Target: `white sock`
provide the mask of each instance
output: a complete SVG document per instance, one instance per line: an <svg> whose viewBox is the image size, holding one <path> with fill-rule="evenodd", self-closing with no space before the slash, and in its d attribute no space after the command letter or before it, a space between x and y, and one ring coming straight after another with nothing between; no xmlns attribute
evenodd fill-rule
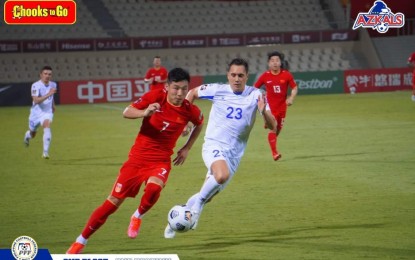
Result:
<svg viewBox="0 0 415 260"><path fill-rule="evenodd" d="M194 194L192 197L190 197L186 203L186 206L189 208L191 208L194 204L197 198L198 200L199 196L199 193Z"/></svg>
<svg viewBox="0 0 415 260"><path fill-rule="evenodd" d="M50 128L44 128L43 141L43 151L46 153L48 153L51 140L51 132Z"/></svg>
<svg viewBox="0 0 415 260"><path fill-rule="evenodd" d="M81 235L79 235L76 240L76 242L80 243L84 245L86 245L86 244L88 240L86 239Z"/></svg>
<svg viewBox="0 0 415 260"><path fill-rule="evenodd" d="M192 210L197 212L201 212L203 208L203 206L206 202L209 199L218 191L220 190L221 186L215 179L213 175L210 175L204 183L200 191L197 195L198 196L194 199L194 203L192 206Z"/></svg>
<svg viewBox="0 0 415 260"><path fill-rule="evenodd" d="M142 218L144 216L140 214L138 210L138 208L133 214L134 217L138 218Z"/></svg>
<svg viewBox="0 0 415 260"><path fill-rule="evenodd" d="M25 139L32 139L31 135L30 134L30 130L28 130L25 134Z"/></svg>

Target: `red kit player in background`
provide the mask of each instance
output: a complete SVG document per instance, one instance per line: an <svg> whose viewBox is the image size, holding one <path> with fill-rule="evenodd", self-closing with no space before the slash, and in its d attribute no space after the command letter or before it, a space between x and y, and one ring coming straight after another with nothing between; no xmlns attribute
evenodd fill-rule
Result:
<svg viewBox="0 0 415 260"><path fill-rule="evenodd" d="M168 73L166 69L162 66L161 65L161 60L160 56L155 56L153 60L153 67L152 67L146 72L145 79L144 77L145 82L150 84L150 90L159 89L164 89L166 81L167 81L167 75Z"/></svg>
<svg viewBox="0 0 415 260"><path fill-rule="evenodd" d="M413 53L412 53L408 59L408 66L413 69L412 80L412 101L414 101L415 103L415 52Z"/></svg>
<svg viewBox="0 0 415 260"><path fill-rule="evenodd" d="M145 187L139 206L132 216L127 232L129 238L135 238L138 234L143 215L155 205L168 179L171 168L171 157L177 141L187 123L191 122L195 126L184 146L177 152L177 156L173 161L174 165L180 165L184 163L189 151L199 135L203 126L203 116L199 108L185 99L189 89L190 76L187 71L180 68L175 68L169 72L167 85L165 89L160 89L148 92L124 110L123 117L130 119L143 118L141 128L131 149L127 160L122 166L109 196L91 215L84 229L66 253L71 254L81 253L91 235L103 225L109 216L115 212L127 197L135 197L140 190L140 186L144 183Z"/></svg>
<svg viewBox="0 0 415 260"><path fill-rule="evenodd" d="M260 88L264 85L265 86L267 101L274 116L277 122L277 129L269 129L268 140L272 153L273 159L276 161L280 159L281 155L277 149L277 138L282 129L286 115L287 107L293 104L295 98L298 92L297 86L291 73L281 65L284 64L284 55L281 53L276 51L268 54L268 67L269 69L260 76L254 85L256 88ZM288 97L288 87L291 87L291 93Z"/></svg>

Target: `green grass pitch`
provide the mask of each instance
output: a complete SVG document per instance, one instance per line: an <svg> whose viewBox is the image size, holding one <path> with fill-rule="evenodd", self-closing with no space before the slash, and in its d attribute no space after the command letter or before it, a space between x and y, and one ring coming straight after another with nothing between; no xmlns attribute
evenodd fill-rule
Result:
<svg viewBox="0 0 415 260"><path fill-rule="evenodd" d="M286 123L279 139L279 149L283 156L281 161L274 162L271 157L262 119L258 118L239 169L229 186L205 207L197 230L178 235L172 240L163 239L163 234L168 210L174 205L183 203L201 187L206 171L201 156L202 135L195 145L185 164L172 170L169 181L158 202L144 218L139 238L132 240L125 235L130 216L139 203L139 198L127 200L121 207L89 241L84 253L95 254L177 254L183 259L415 259L415 103L410 100L410 93L405 91L384 93L298 96L294 105L288 111ZM141 121L123 119L121 113L127 103L72 105L58 105L52 128L51 160L41 159L42 147L42 129L27 149L23 145L23 137L26 130L29 107L14 107L0 108L1 131L0 184L1 203L0 218L0 248L10 248L13 240L22 235L32 236L40 248L47 248L53 254L63 254L81 231L92 211L105 200L136 136ZM207 119L211 102L199 101ZM183 144L184 139L180 139L177 148Z"/></svg>

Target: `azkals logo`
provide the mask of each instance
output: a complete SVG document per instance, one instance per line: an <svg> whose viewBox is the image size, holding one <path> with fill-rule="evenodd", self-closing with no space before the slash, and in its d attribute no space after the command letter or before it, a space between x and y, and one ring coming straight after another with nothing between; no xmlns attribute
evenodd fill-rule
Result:
<svg viewBox="0 0 415 260"><path fill-rule="evenodd" d="M47 24L74 24L76 21L76 4L73 0L53 1L38 1L28 0L24 1L16 0L9 0L4 3L4 19L5 23L10 25L17 24L19 25L24 24L38 25Z"/></svg>
<svg viewBox="0 0 415 260"><path fill-rule="evenodd" d="M398 28L403 27L405 21L405 17L403 13L398 13L394 14L387 6L383 1L375 1L368 13L360 12L357 17L354 24L352 29L355 30L360 27L376 29L380 33L386 33L389 28Z"/></svg>

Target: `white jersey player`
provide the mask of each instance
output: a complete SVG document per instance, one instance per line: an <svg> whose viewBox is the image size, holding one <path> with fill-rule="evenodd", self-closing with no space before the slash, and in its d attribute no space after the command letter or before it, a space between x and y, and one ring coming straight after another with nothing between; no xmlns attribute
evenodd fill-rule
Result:
<svg viewBox="0 0 415 260"><path fill-rule="evenodd" d="M227 76L228 84L206 84L195 88L189 91L187 99L192 102L195 98L211 100L213 103L210 114L206 131L202 154L204 162L208 170L206 179L200 191L189 198L186 204L189 207L192 214L193 229L195 229L201 212L204 206L212 197L225 188L233 176L237 169L246 147L249 136L256 118L257 109L263 117L269 129L276 129L276 122L260 90L250 86L246 86L248 75L248 63L243 59L237 58L232 60L228 67ZM168 224L164 232L165 238L174 238L175 232Z"/></svg>
<svg viewBox="0 0 415 260"><path fill-rule="evenodd" d="M51 134L50 126L53 119L53 114L55 110L54 95L57 90L57 86L55 82L51 81L52 73L52 67L46 66L41 69L40 75L40 80L32 84L31 90L32 100L33 100L32 105L30 112L29 119L29 130L25 133L24 142L27 147L29 146L29 141L36 136L37 129L41 125L43 128L43 152L42 157L49 160L49 148L51 140L52 135Z"/></svg>

